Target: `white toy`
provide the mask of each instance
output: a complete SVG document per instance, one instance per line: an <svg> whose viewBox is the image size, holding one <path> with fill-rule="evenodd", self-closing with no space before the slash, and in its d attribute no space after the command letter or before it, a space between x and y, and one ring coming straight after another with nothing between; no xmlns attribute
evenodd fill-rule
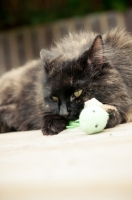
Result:
<svg viewBox="0 0 132 200"><path fill-rule="evenodd" d="M79 119L79 120L74 121L70 121L68 126L65 128L74 128L80 126L82 130L83 130L88 134L92 134L100 132L106 127L107 122L109 118L109 114L101 107L103 104L94 98L86 102L85 103L84 108L80 114Z"/></svg>

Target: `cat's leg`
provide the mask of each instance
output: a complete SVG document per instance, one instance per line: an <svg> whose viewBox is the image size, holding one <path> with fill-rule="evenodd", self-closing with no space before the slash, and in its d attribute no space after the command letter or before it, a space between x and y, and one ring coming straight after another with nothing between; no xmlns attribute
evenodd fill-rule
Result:
<svg viewBox="0 0 132 200"><path fill-rule="evenodd" d="M0 122L0 133L5 133L12 132L16 131L16 129L12 127L10 127L5 124L1 121Z"/></svg>
<svg viewBox="0 0 132 200"><path fill-rule="evenodd" d="M15 104L12 104L8 105L4 105L2 106L1 104L0 109L0 133L4 133L13 131L17 130L13 127L14 110L16 110L16 106Z"/></svg>
<svg viewBox="0 0 132 200"><path fill-rule="evenodd" d="M118 110L115 106L107 105L108 104L103 104L101 107L107 112L109 113L109 119L107 123L106 128L110 128L114 127L119 124L123 122L124 121L122 116Z"/></svg>
<svg viewBox="0 0 132 200"><path fill-rule="evenodd" d="M42 131L44 135L52 135L57 134L65 129L67 124L68 123L66 119L58 115L46 115L43 117L42 124Z"/></svg>

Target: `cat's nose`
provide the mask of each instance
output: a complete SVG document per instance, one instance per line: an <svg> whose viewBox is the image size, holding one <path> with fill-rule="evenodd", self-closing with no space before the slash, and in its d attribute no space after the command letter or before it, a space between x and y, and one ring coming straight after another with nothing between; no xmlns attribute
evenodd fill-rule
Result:
<svg viewBox="0 0 132 200"><path fill-rule="evenodd" d="M69 113L67 109L67 106L63 104L63 105L60 106L60 115L66 117Z"/></svg>

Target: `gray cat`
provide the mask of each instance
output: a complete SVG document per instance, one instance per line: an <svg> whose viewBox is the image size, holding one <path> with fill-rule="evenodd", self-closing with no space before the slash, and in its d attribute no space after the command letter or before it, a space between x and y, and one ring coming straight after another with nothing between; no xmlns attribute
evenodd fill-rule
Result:
<svg viewBox="0 0 132 200"><path fill-rule="evenodd" d="M104 104L104 109L111 114L108 122L106 128L113 127L118 124L132 121L132 36L128 33L118 29L114 29L101 36L91 32L70 33L53 47L52 47L50 51L42 49L40 55L42 60L34 61L20 68L10 71L1 77L0 82L0 132L19 131L42 129L43 134L49 135L57 134L66 128L68 121L78 119L80 113L84 106L84 102L94 97L95 98Z"/></svg>

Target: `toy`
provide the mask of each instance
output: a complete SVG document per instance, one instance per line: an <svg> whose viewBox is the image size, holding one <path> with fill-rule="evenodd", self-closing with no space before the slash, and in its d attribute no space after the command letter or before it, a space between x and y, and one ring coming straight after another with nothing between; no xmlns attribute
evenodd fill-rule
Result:
<svg viewBox="0 0 132 200"><path fill-rule="evenodd" d="M70 121L68 126L65 128L72 128L79 127L83 130L88 134L92 134L100 132L104 129L106 125L109 118L109 114L101 107L103 104L95 99L94 98L86 102L84 108L80 114L79 119L74 121Z"/></svg>

